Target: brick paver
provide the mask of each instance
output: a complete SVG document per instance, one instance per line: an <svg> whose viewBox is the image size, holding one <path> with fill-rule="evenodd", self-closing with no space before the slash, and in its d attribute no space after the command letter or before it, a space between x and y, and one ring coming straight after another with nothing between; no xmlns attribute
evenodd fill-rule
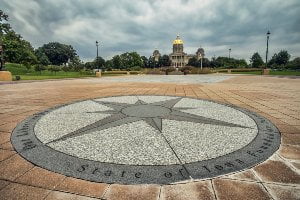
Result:
<svg viewBox="0 0 300 200"><path fill-rule="evenodd" d="M158 83L103 82L99 79L82 79L34 82L15 84L4 84L0 85L0 189L0 199L129 199L148 199L159 200L170 199L174 200L185 199L291 199L300 199L300 159L299 155L300 147L300 79L281 78L268 76L235 76L234 78L217 83L202 84ZM169 185L126 185L94 183L63 176L34 166L15 153L10 143L10 134L18 122L35 113L57 105L83 99L117 95L128 95L130 94L150 94L187 96L205 99L209 99L220 102L233 104L248 109L268 118L280 129L282 136L282 144L280 150L268 160L251 169L229 175L203 181L196 180L191 182Z"/></svg>

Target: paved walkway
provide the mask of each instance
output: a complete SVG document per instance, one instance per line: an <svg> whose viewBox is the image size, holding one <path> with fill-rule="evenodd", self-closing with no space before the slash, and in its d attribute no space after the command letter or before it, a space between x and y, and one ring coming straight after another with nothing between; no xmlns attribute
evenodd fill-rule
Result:
<svg viewBox="0 0 300 200"><path fill-rule="evenodd" d="M0 199L105 199L109 200L118 199L141 199L145 200L184 199L192 200L205 199L299 199L300 193L300 100L300 79L254 76L222 76L212 75L208 76L190 76L174 77L168 76L168 82L165 76L141 76L119 77L100 79L85 79L50 81L0 85L0 114L1 118L0 125ZM271 120L279 129L282 135L281 147L275 154L266 161L250 169L235 173L204 180L196 180L169 185L144 184L138 185L128 185L97 183L81 180L54 173L38 167L25 160L16 153L10 142L11 133L18 123L32 114L42 111L54 106L80 100L117 95L157 95L184 96L217 101L223 103L229 103L255 112ZM151 77L156 80L151 82ZM187 77L192 77L190 82Z"/></svg>

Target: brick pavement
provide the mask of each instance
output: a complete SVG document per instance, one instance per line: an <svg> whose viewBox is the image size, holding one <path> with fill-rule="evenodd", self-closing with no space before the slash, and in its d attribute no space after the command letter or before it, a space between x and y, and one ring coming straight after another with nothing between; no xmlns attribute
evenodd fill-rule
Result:
<svg viewBox="0 0 300 200"><path fill-rule="evenodd" d="M128 82L116 83L92 81L94 79L84 79L48 81L13 84L0 84L0 199L102 199L109 200L120 199L167 200L230 199L300 199L300 79L254 76L235 76L234 78L217 83L203 84L153 83L132 83ZM229 103L254 111L271 120L279 129L282 135L282 143L280 149L268 160L252 168L236 173L205 180L195 180L191 182L169 185L124 185L100 183L95 183L68 177L45 170L33 165L22 158L15 152L10 142L10 135L16 124L32 114L63 103L91 98L118 95L128 95L131 94L150 94L187 96Z"/></svg>

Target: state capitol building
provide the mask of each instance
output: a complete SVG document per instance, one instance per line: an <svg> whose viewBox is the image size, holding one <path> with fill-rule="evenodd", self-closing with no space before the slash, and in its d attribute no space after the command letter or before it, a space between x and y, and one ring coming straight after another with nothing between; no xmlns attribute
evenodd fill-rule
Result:
<svg viewBox="0 0 300 200"><path fill-rule="evenodd" d="M196 57L198 61L199 60L205 56L203 48L198 48L197 52L194 54L188 54L184 52L184 49L183 44L185 43L180 38L178 34L175 40L173 40L173 51L170 55L169 53L169 58L171 62L171 66L176 67L174 68L182 67L186 66L191 58L194 57ZM155 61L158 61L161 55L159 51L157 50L156 49L153 53L153 57Z"/></svg>

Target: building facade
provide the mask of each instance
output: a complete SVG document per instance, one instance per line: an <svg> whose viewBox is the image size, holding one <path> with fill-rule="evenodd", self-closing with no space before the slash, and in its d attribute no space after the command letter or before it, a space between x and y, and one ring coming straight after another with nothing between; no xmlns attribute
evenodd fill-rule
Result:
<svg viewBox="0 0 300 200"><path fill-rule="evenodd" d="M184 43L182 39L181 40L179 35L178 34L175 40L173 40L173 51L170 55L169 53L169 58L171 62L171 66L177 68L186 66L191 58L194 57L196 57L198 61L199 60L203 58L204 58L205 54L204 53L204 49L202 48L198 48L197 52L194 54L188 54L184 52ZM153 53L153 57L155 61L158 61L161 55L158 50L155 50Z"/></svg>

